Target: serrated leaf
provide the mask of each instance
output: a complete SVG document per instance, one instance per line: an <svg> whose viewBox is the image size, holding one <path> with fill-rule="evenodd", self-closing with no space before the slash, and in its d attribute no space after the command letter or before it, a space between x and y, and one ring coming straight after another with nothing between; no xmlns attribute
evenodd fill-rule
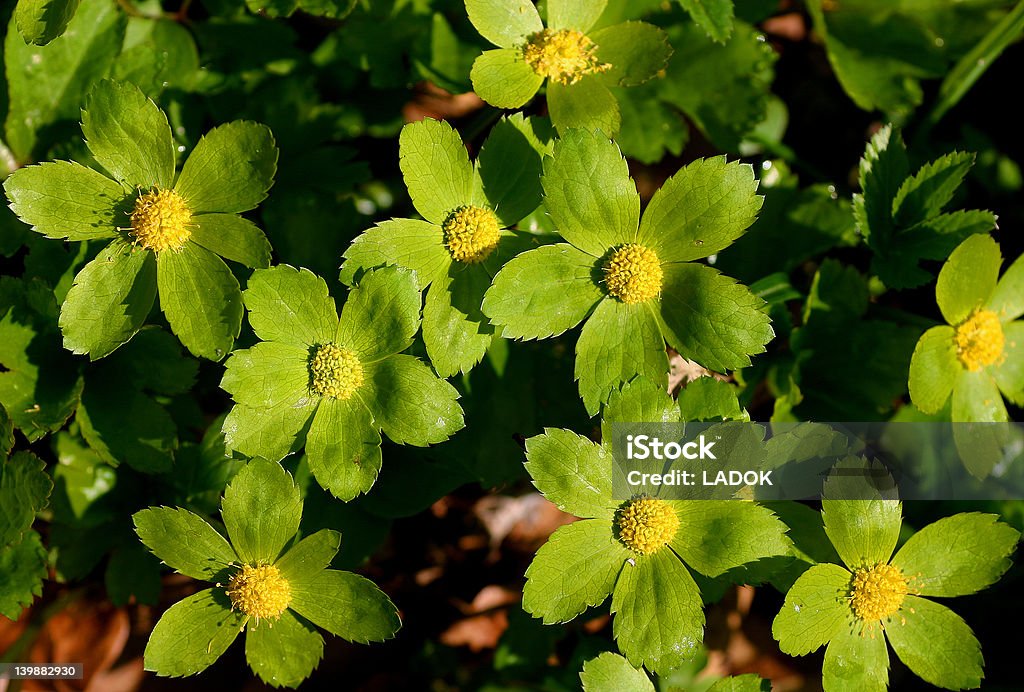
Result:
<svg viewBox="0 0 1024 692"><path fill-rule="evenodd" d="M127 226L131 200L125 189L108 177L74 162L56 161L25 167L14 172L4 182L4 188L12 209L21 220L46 237L77 241L113 237L119 226Z"/></svg>
<svg viewBox="0 0 1024 692"><path fill-rule="evenodd" d="M432 364L440 377L450 377L460 372L469 372L481 359L491 343L494 330L480 309L484 294L491 284L491 278L483 267L475 266L457 267L453 265L449 275L436 280L428 290L423 311L423 340Z"/></svg>
<svg viewBox="0 0 1024 692"><path fill-rule="evenodd" d="M221 360L232 350L235 339L240 333L243 310L241 291L237 280L219 256L190 241L180 251L162 252L157 255L157 279L161 309L175 334L192 354L215 361Z"/></svg>
<svg viewBox="0 0 1024 692"><path fill-rule="evenodd" d="M952 253L940 272L936 286L936 299L944 317L949 324L957 325L974 311L988 303L996 288L1002 258L998 244L989 235L974 235L967 239Z"/></svg>
<svg viewBox="0 0 1024 692"><path fill-rule="evenodd" d="M750 364L750 355L765 352L765 346L774 336L769 317L762 310L764 302L744 286L704 265L683 263L665 266L660 311L664 336L669 344L682 355L712 370L722 371L744 367Z"/></svg>
<svg viewBox="0 0 1024 692"><path fill-rule="evenodd" d="M680 422L679 409L675 402L667 392L667 388L654 381L641 377L636 377L611 394L603 412L601 423L602 429L602 440L611 441L613 434L612 424L617 422L634 423L639 421L655 423L676 423Z"/></svg>
<svg viewBox="0 0 1024 692"><path fill-rule="evenodd" d="M37 513L46 506L53 484L46 472L44 462L30 452L17 452L9 459L0 462L0 549L20 541L31 526Z"/></svg>
<svg viewBox="0 0 1024 692"><path fill-rule="evenodd" d="M533 211L541 204L542 194L540 179L542 171L542 159L545 153L549 153L549 147L541 142L536 131L537 123L534 119L524 119L521 113L496 122L481 148L475 166L476 180L481 190L474 190L475 195L482 195L503 226L513 226Z"/></svg>
<svg viewBox="0 0 1024 692"><path fill-rule="evenodd" d="M801 575L787 592L785 601L773 623L772 632L782 651L790 655L798 656L813 652L830 641L838 630L845 625L851 611L847 599L853 574L838 565L825 563L813 566Z"/></svg>
<svg viewBox="0 0 1024 692"><path fill-rule="evenodd" d="M999 389L1005 397L1018 406L1024 405L1024 322L1018 321L1003 325L1003 330L1005 342L1003 361L992 366L991 372Z"/></svg>
<svg viewBox="0 0 1024 692"><path fill-rule="evenodd" d="M395 267L385 267L365 273L349 294L342 308L335 341L339 344L356 352L361 361L374 361L404 350L411 344L420 324L420 294L415 275L410 271Z"/></svg>
<svg viewBox="0 0 1024 692"><path fill-rule="evenodd" d="M558 528L537 553L526 572L526 582L523 592L523 608L546 624L568 622L588 608L601 605L611 593L621 570L632 554L614 537L610 523L606 518L581 520Z"/></svg>
<svg viewBox="0 0 1024 692"><path fill-rule="evenodd" d="M1024 312L1024 255L1020 255L1007 269L999 281L986 306L998 314L1001 322L1007 322L1019 318Z"/></svg>
<svg viewBox="0 0 1024 692"><path fill-rule="evenodd" d="M226 539L201 517L185 509L165 507L151 507L135 513L132 518L140 539L160 560L178 572L202 581L216 582L238 558Z"/></svg>
<svg viewBox="0 0 1024 692"><path fill-rule="evenodd" d="M175 146L166 115L133 84L102 80L91 90L82 111L82 130L89 148L96 160L117 180L130 189L170 188L175 175Z"/></svg>
<svg viewBox="0 0 1024 692"><path fill-rule="evenodd" d="M64 33L78 8L80 0L18 0L14 14L14 19L19 32L26 43L43 46Z"/></svg>
<svg viewBox="0 0 1024 692"><path fill-rule="evenodd" d="M251 669L266 683L274 687L296 687L312 673L323 656L323 638L314 627L287 610L279 618L273 621L273 627L260 626L250 620L247 628L245 649L246 659Z"/></svg>
<svg viewBox="0 0 1024 692"><path fill-rule="evenodd" d="M901 503L896 500L822 499L822 512L826 533L847 566L852 569L869 567L888 562L896 545L902 523ZM828 487L826 483L825 493L827 498Z"/></svg>
<svg viewBox="0 0 1024 692"><path fill-rule="evenodd" d="M673 501L672 505L680 521L681 528L670 542L672 548L685 563L705 576L716 577L733 568L765 558L788 554L790 544L784 536L787 527L769 510L752 502L729 500L725 501Z"/></svg>
<svg viewBox="0 0 1024 692"><path fill-rule="evenodd" d="M315 398L309 397L305 401L289 406L277 406L270 408L254 408L239 404L235 405L224 420L223 429L227 449L239 452L248 457L260 456L272 460L280 460L297 447L302 447L298 437L311 420L319 403Z"/></svg>
<svg viewBox="0 0 1024 692"><path fill-rule="evenodd" d="M990 373L984 370L973 372L963 368L953 388L952 405L952 421L956 423L977 422L1005 422L1009 420L1005 405L995 381Z"/></svg>
<svg viewBox="0 0 1024 692"><path fill-rule="evenodd" d="M43 582L47 575L46 552L36 531L29 531L16 543L0 549L0 615L12 621L17 621L23 609L31 605L35 597L42 594Z"/></svg>
<svg viewBox="0 0 1024 692"><path fill-rule="evenodd" d="M611 65L610 69L602 74L604 79L617 86L634 86L644 83L665 68L672 53L667 34L661 29L645 22L629 21L596 31L591 37L597 46L596 57L601 62Z"/></svg>
<svg viewBox="0 0 1024 692"><path fill-rule="evenodd" d="M715 41L724 42L729 38L733 30L733 0L680 0L680 2L696 23Z"/></svg>
<svg viewBox="0 0 1024 692"><path fill-rule="evenodd" d="M619 655L611 652L606 652L584 663L580 676L584 692L603 692L609 690L616 690L620 692L655 692L654 685L644 672L633 667L626 659Z"/></svg>
<svg viewBox="0 0 1024 692"><path fill-rule="evenodd" d="M579 324L605 295L594 279L596 258L570 245L561 243L530 250L512 259L498 272L484 298L481 309L495 325L502 327L501 335L507 338L537 339L559 334Z"/></svg>
<svg viewBox="0 0 1024 692"><path fill-rule="evenodd" d="M851 689L867 692L885 692L888 688L888 673L889 655L884 636L869 637L862 630L862 623L856 622L851 613L846 615L846 620L837 628L826 650L822 672L824 689L828 692L840 692Z"/></svg>
<svg viewBox="0 0 1024 692"><path fill-rule="evenodd" d="M356 238L345 251L340 280L347 285L353 285L361 271L392 264L413 270L416 274L418 284L424 288L446 273L453 260L444 244L443 232L440 226L425 221L412 219L392 219L379 223Z"/></svg>
<svg viewBox="0 0 1024 692"><path fill-rule="evenodd" d="M126 385L126 381L108 377L89 377L76 416L83 437L102 459L114 465L123 462L144 473L161 473L170 471L177 442L177 430L174 420L164 408L152 399Z"/></svg>
<svg viewBox="0 0 1024 692"><path fill-rule="evenodd" d="M746 674L744 675L732 676L720 679L708 688L708 692L770 692L771 686L770 681L761 678L758 674Z"/></svg>
<svg viewBox="0 0 1024 692"><path fill-rule="evenodd" d="M416 210L429 222L441 224L453 209L469 203L472 183L472 169L467 151L458 133L447 122L427 119L404 126L399 138L400 164L403 177Z"/></svg>
<svg viewBox="0 0 1024 692"><path fill-rule="evenodd" d="M244 296L245 305L249 313L249 322L258 337L266 341L277 341L298 346L311 346L331 341L337 330L338 316L334 301L330 295L325 281L306 269L299 269L286 265L279 265L272 268L254 272L248 283Z"/></svg>
<svg viewBox="0 0 1024 692"><path fill-rule="evenodd" d="M756 194L757 184L751 165L725 161L725 156L698 160L688 164L665 182L652 198L640 223L637 243L653 248L662 262L681 262L703 258L721 251L742 235L755 220L764 199Z"/></svg>
<svg viewBox="0 0 1024 692"><path fill-rule="evenodd" d="M308 580L329 566L340 548L341 534L337 531L329 529L323 529L304 538L292 547L275 563L282 575L291 583L300 583Z"/></svg>
<svg viewBox="0 0 1024 692"><path fill-rule="evenodd" d="M191 240L210 251L226 259L237 262L252 268L268 268L271 262L271 246L262 230L249 220L233 214L203 214L193 218L193 225L191 231Z"/></svg>
<svg viewBox="0 0 1024 692"><path fill-rule="evenodd" d="M463 412L457 401L459 394L448 382L439 378L421 361L409 355L395 355L365 367L365 384L359 394L372 414L374 421L393 442L421 446L442 442L464 426Z"/></svg>
<svg viewBox="0 0 1024 692"><path fill-rule="evenodd" d="M636 667L644 666L655 672L665 672L677 667L695 655L703 639L704 615L699 590L688 570L671 551L663 549L648 556L637 557L634 564L626 563L614 590L611 611L613 615L613 632L620 651Z"/></svg>
<svg viewBox="0 0 1024 692"><path fill-rule="evenodd" d="M241 631L246 616L240 611L232 610L229 598L222 588L205 590L188 597L175 604L163 614L150 635L144 654L144 668L160 676L177 677L192 675L206 669L224 653Z"/></svg>
<svg viewBox="0 0 1024 692"><path fill-rule="evenodd" d="M859 164L859 181L862 192L853 199L854 214L859 232L866 237L872 247L883 248L893 231L892 208L898 191L909 173L909 165L906 149L900 132L887 125L873 135Z"/></svg>
<svg viewBox="0 0 1024 692"><path fill-rule="evenodd" d="M302 502L298 488L290 474L275 462L255 458L239 471L225 490L221 514L233 547L242 561L250 565L274 563L284 548L297 533L302 511Z"/></svg>
<svg viewBox="0 0 1024 692"><path fill-rule="evenodd" d="M892 212L896 224L900 226L911 226L939 214L950 201L974 163L975 157L972 153L955 152L944 156L923 166L917 173L906 179L900 187L893 202Z"/></svg>
<svg viewBox="0 0 1024 692"><path fill-rule="evenodd" d="M313 397L309 390L309 349L278 342L260 342L249 348L234 351L228 359L221 386L239 404L253 408L304 407L311 405Z"/></svg>
<svg viewBox="0 0 1024 692"><path fill-rule="evenodd" d="M547 104L553 126L562 134L573 127L589 132L599 131L608 137L615 137L621 126L621 116L616 98L607 85L597 76L590 75L571 85L566 85L550 80L547 87Z"/></svg>
<svg viewBox="0 0 1024 692"><path fill-rule="evenodd" d="M599 19L608 4L608 0L547 0L547 25L553 30L571 29L586 33Z"/></svg>
<svg viewBox="0 0 1024 692"><path fill-rule="evenodd" d="M503 48L510 48L520 45L531 35L540 31L544 28L534 3L529 0L466 0L465 4L470 21L480 34L493 44Z"/></svg>
<svg viewBox="0 0 1024 692"><path fill-rule="evenodd" d="M221 212L240 213L254 208L265 199L274 179L277 166L278 150L270 129L264 125L247 121L235 121L212 129L204 135L186 160L174 188L187 202L193 214Z"/></svg>
<svg viewBox="0 0 1024 692"><path fill-rule="evenodd" d="M744 418L744 412L739 403L735 387L731 384L713 377L701 377L689 383L679 392L678 399L682 420L687 421L730 420L740 420Z"/></svg>
<svg viewBox="0 0 1024 692"><path fill-rule="evenodd" d="M333 570L326 570L307 582L294 585L291 608L310 621L335 635L352 642L361 643L381 641L392 638L402 625L397 610L388 597L368 579L351 573Z"/></svg>
<svg viewBox="0 0 1024 692"><path fill-rule="evenodd" d="M502 48L483 52L474 62L470 74L474 90L481 99L498 108L512 109L521 107L531 100L544 82L544 78L533 70L523 59L520 51Z"/></svg>
<svg viewBox="0 0 1024 692"><path fill-rule="evenodd" d="M310 469L322 487L344 501L350 500L357 495L368 491L373 485L380 471L382 460L380 448L381 440L375 420L359 398L346 401L326 399L318 407L306 438L306 449Z"/></svg>
<svg viewBox="0 0 1024 692"><path fill-rule="evenodd" d="M949 398L962 366L958 359L954 338L955 333L952 327L944 325L930 328L922 336L915 349L911 360L908 381L910 395L914 404L925 413L936 413L945 405Z"/></svg>
<svg viewBox="0 0 1024 692"><path fill-rule="evenodd" d="M973 689L979 686L983 677L981 647L967 623L945 606L908 594L900 611L886 622L885 632L897 656L917 675L931 684L949 689Z"/></svg>
<svg viewBox="0 0 1024 692"><path fill-rule="evenodd" d="M612 459L608 450L588 439L565 429L545 429L544 434L530 438L526 442L526 468L538 490L561 510L585 518L598 518L611 521L618 503L612 497Z"/></svg>
<svg viewBox="0 0 1024 692"><path fill-rule="evenodd" d="M190 89L195 82L200 65L199 54L191 32L180 23L169 18L133 16L129 18L123 48L113 67L112 76L118 80L135 84L148 96L155 99L168 89Z"/></svg>

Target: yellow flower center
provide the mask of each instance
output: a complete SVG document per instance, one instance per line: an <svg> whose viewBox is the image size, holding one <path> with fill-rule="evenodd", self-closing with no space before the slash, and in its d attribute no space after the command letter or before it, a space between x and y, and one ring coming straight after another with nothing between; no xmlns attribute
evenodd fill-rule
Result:
<svg viewBox="0 0 1024 692"><path fill-rule="evenodd" d="M452 211L442 224L445 243L451 255L455 260L468 263L481 263L497 248L500 237L500 228L498 219L490 209L469 205L465 205Z"/></svg>
<svg viewBox="0 0 1024 692"><path fill-rule="evenodd" d="M981 309L974 312L956 328L954 339L957 349L958 360L970 371L977 371L1000 360L1004 353L1005 340L1003 330L997 314L990 310Z"/></svg>
<svg viewBox="0 0 1024 692"><path fill-rule="evenodd" d="M180 250L191 237L191 229L192 213L185 201L179 194L172 190L155 189L137 197L131 216L131 233L137 243L144 248L158 252L166 250Z"/></svg>
<svg viewBox="0 0 1024 692"><path fill-rule="evenodd" d="M523 55L527 64L539 75L565 85L577 83L584 75L604 72L610 69L611 65L599 62L595 54L597 46L586 36L579 31L566 29L560 30L545 29L532 36L523 48Z"/></svg>
<svg viewBox="0 0 1024 692"><path fill-rule="evenodd" d="M277 567L272 565L257 566L245 565L230 578L227 594L231 601L233 607L250 616L256 618L257 624L261 618L265 619L270 618L277 619L289 606L292 596L289 582L281 574Z"/></svg>
<svg viewBox="0 0 1024 692"><path fill-rule="evenodd" d="M646 301L658 295L662 287L663 274L657 254L653 250L637 244L626 244L614 250L603 265L604 279L607 292L624 303L638 303Z"/></svg>
<svg viewBox="0 0 1024 692"><path fill-rule="evenodd" d="M851 606L854 613L859 619L868 622L875 622L889 617L897 612L902 605L906 596L910 591L907 579L898 567L884 563L880 563L871 568L859 569L854 572L851 588Z"/></svg>
<svg viewBox="0 0 1024 692"><path fill-rule="evenodd" d="M654 553L665 545L675 536L680 524L678 516L672 507L665 501L646 497L638 497L630 501L617 511L618 538L629 548L640 555L648 555Z"/></svg>
<svg viewBox="0 0 1024 692"><path fill-rule="evenodd" d="M309 365L311 391L317 395L342 400L348 400L363 383L364 379L363 368L355 353L347 349L341 348L332 342L318 345Z"/></svg>

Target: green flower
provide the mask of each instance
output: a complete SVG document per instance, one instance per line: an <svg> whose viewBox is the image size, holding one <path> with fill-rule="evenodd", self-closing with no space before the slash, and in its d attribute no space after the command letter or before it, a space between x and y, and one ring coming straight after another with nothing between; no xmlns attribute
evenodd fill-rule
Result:
<svg viewBox="0 0 1024 692"><path fill-rule="evenodd" d="M254 273L243 296L251 325L261 342L252 347L231 353L221 385L236 401L223 426L228 448L244 454L278 460L305 445L309 466L320 484L340 499L349 500L373 486L381 466L381 429L395 443L423 446L443 441L464 425L457 391L414 356L400 354L410 345L419 326L420 294L413 273L392 266L367 272L349 294L340 316L323 280L310 272L283 265Z"/></svg>
<svg viewBox="0 0 1024 692"><path fill-rule="evenodd" d="M245 656L253 672L270 685L295 687L313 671L322 656L324 642L316 627L353 642L383 641L392 637L402 624L393 603L372 582L353 573L328 569L340 546L340 533L325 529L301 539L297 537L303 506L299 490L289 474L276 463L254 458L236 476L225 491L220 513L228 539L198 515L181 508L153 507L134 514L135 529L144 544L167 565L186 576L216 584L175 604L162 615L152 632L144 654L145 668L162 676L178 677L200 673L218 659L242 631L246 632Z"/></svg>
<svg viewBox="0 0 1024 692"><path fill-rule="evenodd" d="M1008 417L1002 396L1017 405L1024 405L1024 323L1017 319L1024 314L1024 258L1018 258L999 280L999 270L1002 260L998 244L989 235L973 235L961 244L951 255L939 274L936 290L937 303L948 324L931 328L919 340L912 357L909 374L909 390L914 404L926 413L938 413L952 396L952 420L956 422L1006 422Z"/></svg>
<svg viewBox="0 0 1024 692"><path fill-rule="evenodd" d="M545 207L566 242L528 251L511 260L497 275L484 300L483 311L507 338L538 339L561 333L585 321L576 348L576 376L586 409L593 415L620 384L638 374L663 382L669 367L664 344L708 368L721 371L750 365L749 355L762 352L773 334L763 301L744 286L704 265L691 262L724 250L752 224L762 203L750 165L727 163L723 157L695 161L677 172L652 198L641 220L639 195L616 145L602 136L573 129L554 145L554 159L546 159L542 181Z"/></svg>
<svg viewBox="0 0 1024 692"><path fill-rule="evenodd" d="M536 135L537 122L518 114L496 123L473 165L460 136L446 123L428 119L404 126L400 139L400 166L414 205L425 220L393 219L381 223L359 236L346 251L340 280L350 285L363 269L393 264L414 270L423 289L428 287L423 313L423 337L427 352L437 372L445 378L470 369L480 360L493 339L494 330L480 311L480 304L494 274L514 255L539 243L535 235L508 230L540 206L541 157L550 150Z"/></svg>
<svg viewBox="0 0 1024 692"><path fill-rule="evenodd" d="M546 28L531 0L465 0L470 20L482 36L500 49L486 51L476 59L470 73L474 89L482 99L499 108L517 109L529 102L547 79L547 104L552 123L560 131L570 127L601 130L611 137L618 132L621 121L618 101L609 86L636 86L650 79L666 65L672 51L664 31L645 22L630 21L591 31L606 8L607 0L548 0Z"/></svg>
<svg viewBox="0 0 1024 692"><path fill-rule="evenodd" d="M602 445L567 430L548 429L541 435L527 440L527 468L537 488L561 509L584 519L558 529L537 554L526 573L522 607L548 624L566 622L612 595L613 632L619 648L633 666L663 672L679 666L694 655L703 638L704 618L701 595L691 570L714 578L734 568L766 557L790 553L784 525L769 510L752 502L736 500L673 501L639 495L624 502L613 498L611 436L606 428ZM680 410L664 390L639 378L611 398L603 421L607 427L613 420L679 422Z"/></svg>
<svg viewBox="0 0 1024 692"><path fill-rule="evenodd" d="M950 689L976 688L982 677L982 657L979 644L967 624L951 610L921 596L952 597L973 593L994 583L1010 566L1009 556L1019 540L1019 532L988 514L964 513L942 519L915 533L894 556L901 529L901 506L898 500L822 500L825 532L844 564L816 563L797 579L787 594L783 607L774 622L773 632L783 651L792 655L805 655L827 644L823 670L824 690L886 690L889 664L886 638L904 664L927 682Z"/></svg>
<svg viewBox="0 0 1024 692"><path fill-rule="evenodd" d="M270 247L261 229L237 214L255 208L266 196L275 172L278 153L270 129L257 123L238 121L217 127L201 139L176 177L174 140L165 114L134 85L102 80L91 92L82 113L82 128L90 151L104 173L70 161L49 162L17 170L3 185L15 213L34 230L50 238L65 238L75 241L114 239L78 273L61 309L60 322L66 348L97 360L129 340L143 325L159 292L161 309L175 334L194 355L220 361L230 350L239 332L243 313L239 284L221 257L252 267L269 267Z"/></svg>
<svg viewBox="0 0 1024 692"><path fill-rule="evenodd" d="M633 667L620 655L610 652L605 652L584 663L580 678L584 692L655 692L656 687L644 672ZM755 674L747 674L722 678L707 688L707 692L769 692L770 684ZM683 690L674 684L671 689Z"/></svg>

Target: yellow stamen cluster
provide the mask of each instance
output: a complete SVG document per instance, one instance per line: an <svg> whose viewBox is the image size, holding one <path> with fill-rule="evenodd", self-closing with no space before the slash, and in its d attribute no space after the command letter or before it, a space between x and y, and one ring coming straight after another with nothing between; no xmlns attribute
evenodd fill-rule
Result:
<svg viewBox="0 0 1024 692"><path fill-rule="evenodd" d="M137 243L144 248L158 252L166 250L179 251L191 237L191 229L192 213L184 199L173 190L154 189L137 197L131 216L131 234Z"/></svg>
<svg viewBox="0 0 1024 692"><path fill-rule="evenodd" d="M483 262L496 248L500 239L500 228L497 216L489 209L470 205L466 205L453 210L442 224L445 244L454 260L473 264Z"/></svg>
<svg viewBox="0 0 1024 692"><path fill-rule="evenodd" d="M364 377L362 365L354 352L340 347L333 343L326 343L317 346L309 365L310 381L310 389L315 395L342 400L348 400L363 383Z"/></svg>
<svg viewBox="0 0 1024 692"><path fill-rule="evenodd" d="M564 85L575 84L585 75L604 72L611 69L611 65L599 62L595 54L597 46L585 35L579 31L566 29L560 30L545 29L532 36L523 48L523 57L527 64L539 75Z"/></svg>
<svg viewBox="0 0 1024 692"><path fill-rule="evenodd" d="M1004 355L1005 340L1003 330L997 314L990 310L981 309L976 311L956 327L954 341L956 345L958 359L969 371L977 371L987 366L997 363Z"/></svg>
<svg viewBox="0 0 1024 692"><path fill-rule="evenodd" d="M680 524L678 516L672 507L665 501L647 497L638 497L631 500L617 511L618 536L624 545L640 555L648 555L654 553L668 543L676 534Z"/></svg>
<svg viewBox="0 0 1024 692"><path fill-rule="evenodd" d="M292 596L289 582L281 574L277 567L272 565L255 566L245 565L231 577L226 591L234 609L238 609L245 614L256 619L257 623L262 619L277 619L289 606Z"/></svg>
<svg viewBox="0 0 1024 692"><path fill-rule="evenodd" d="M910 591L908 581L899 568L893 565L880 563L873 567L855 570L851 586L850 602L853 612L860 620L872 623L890 617L900 609L906 596Z"/></svg>
<svg viewBox="0 0 1024 692"><path fill-rule="evenodd" d="M623 302L628 304L644 302L658 295L661 290L663 274L657 254L653 250L637 244L626 244L614 250L605 262L603 267L605 287L608 293Z"/></svg>

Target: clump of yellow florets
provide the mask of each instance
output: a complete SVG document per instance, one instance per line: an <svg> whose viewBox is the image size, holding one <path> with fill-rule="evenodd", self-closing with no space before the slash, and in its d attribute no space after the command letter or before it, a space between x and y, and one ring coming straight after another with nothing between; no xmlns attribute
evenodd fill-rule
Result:
<svg viewBox="0 0 1024 692"><path fill-rule="evenodd" d="M889 617L898 612L910 590L908 581L899 568L891 564L880 563L871 568L859 569L854 572L851 588L850 599L851 607L856 617L865 622L875 622Z"/></svg>
<svg viewBox="0 0 1024 692"><path fill-rule="evenodd" d="M596 56L596 45L585 35L579 31L567 29L557 30L545 29L530 37L523 49L523 57L527 64L539 75L565 85L577 83L584 75L606 72L612 66L599 61Z"/></svg>
<svg viewBox="0 0 1024 692"><path fill-rule="evenodd" d="M603 264L604 282L607 292L624 303L638 303L646 301L658 295L662 288L663 273L657 254L652 250L638 244L626 244L614 250Z"/></svg>
<svg viewBox="0 0 1024 692"><path fill-rule="evenodd" d="M278 619L291 603L291 590L289 582L281 574L278 568L272 565L259 566L245 565L231 577L226 591L234 609L241 611L246 615L255 618L258 624L260 619Z"/></svg>
<svg viewBox="0 0 1024 692"><path fill-rule="evenodd" d="M680 524L678 516L670 504L662 500L646 497L638 497L630 501L618 510L617 515L618 536L624 545L640 555L649 555L662 548L675 536Z"/></svg>
<svg viewBox="0 0 1024 692"><path fill-rule="evenodd" d="M459 207L451 212L442 224L445 245L454 260L467 263L482 263L496 248L500 239L500 225L494 212L487 208L469 205Z"/></svg>
<svg viewBox="0 0 1024 692"><path fill-rule="evenodd" d="M309 364L310 382L310 389L315 395L342 400L348 400L363 383L364 377L362 365L354 352L340 347L333 343L325 343L316 347Z"/></svg>
<svg viewBox="0 0 1024 692"><path fill-rule="evenodd" d="M1001 323L996 313L990 310L981 309L974 312L956 328L954 339L956 345L958 359L969 371L977 371L985 367L996 363L1004 356L1005 338Z"/></svg>
<svg viewBox="0 0 1024 692"><path fill-rule="evenodd" d="M191 237L192 212L183 198L173 190L154 189L137 197L131 216L131 234L136 243L147 249L159 252L166 250L180 250Z"/></svg>

